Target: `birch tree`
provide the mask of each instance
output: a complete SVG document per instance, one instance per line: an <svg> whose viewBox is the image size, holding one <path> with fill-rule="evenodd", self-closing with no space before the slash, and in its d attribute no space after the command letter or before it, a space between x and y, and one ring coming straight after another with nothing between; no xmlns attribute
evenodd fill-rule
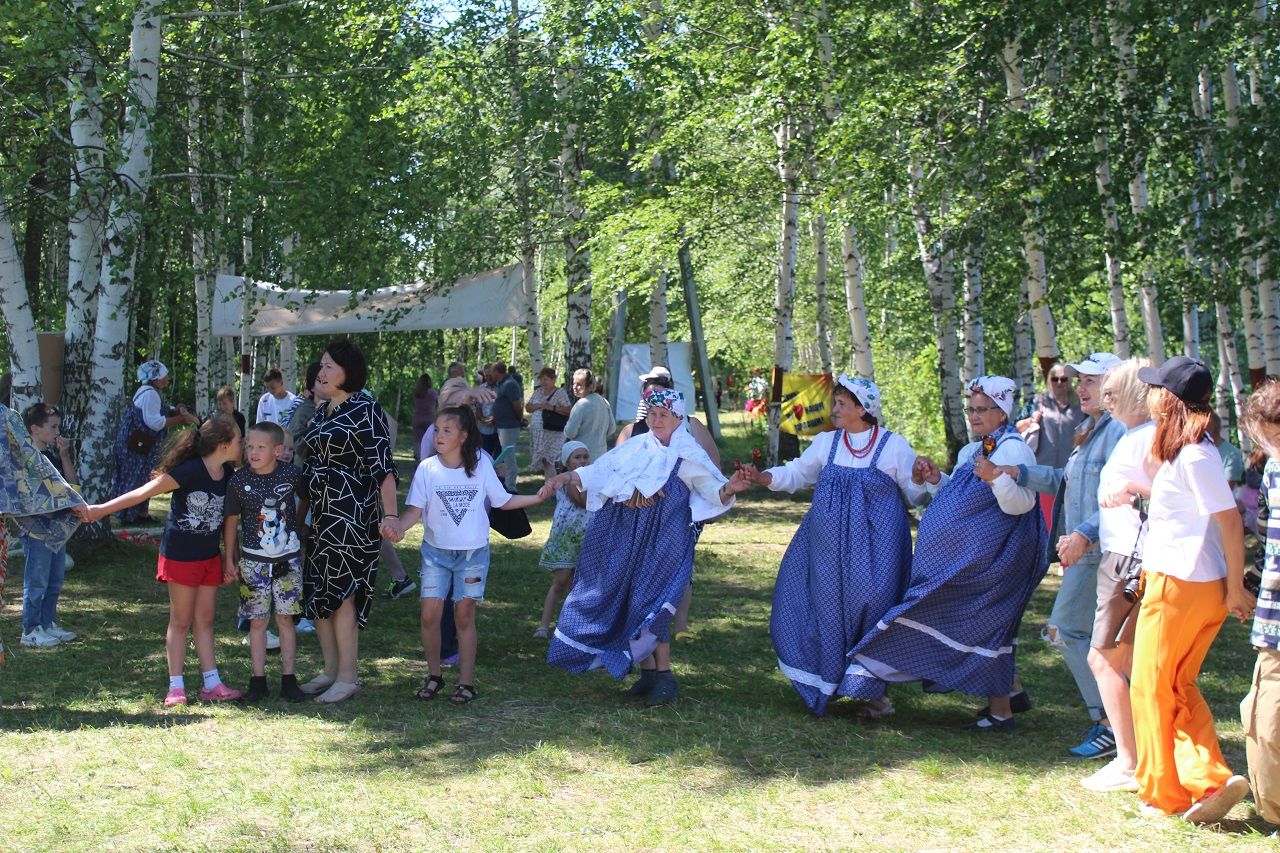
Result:
<svg viewBox="0 0 1280 853"><path fill-rule="evenodd" d="M86 471L111 472L114 467L113 440L125 382L124 372L130 316L125 301L134 282L137 234L149 184L152 162L151 131L159 77L159 62L162 38L159 0L140 0L131 22L129 100L125 111L121 166L116 171L115 188L106 225L95 332L91 393L95 402L86 415L80 463ZM95 503L106 499L110 478L105 476L85 479L86 496Z"/></svg>

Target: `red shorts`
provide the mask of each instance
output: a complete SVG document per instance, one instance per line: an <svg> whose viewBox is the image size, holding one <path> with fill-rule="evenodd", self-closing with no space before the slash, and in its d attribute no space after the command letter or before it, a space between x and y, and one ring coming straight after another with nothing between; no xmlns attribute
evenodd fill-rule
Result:
<svg viewBox="0 0 1280 853"><path fill-rule="evenodd" d="M170 582L189 587L218 586L222 584L222 556L215 556L204 560L192 561L178 561L159 555L156 579L164 584Z"/></svg>

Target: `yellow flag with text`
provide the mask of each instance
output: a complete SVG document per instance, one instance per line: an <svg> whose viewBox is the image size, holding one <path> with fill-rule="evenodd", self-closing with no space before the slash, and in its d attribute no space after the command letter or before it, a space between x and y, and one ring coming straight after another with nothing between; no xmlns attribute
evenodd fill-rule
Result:
<svg viewBox="0 0 1280 853"><path fill-rule="evenodd" d="M832 429L830 409L833 389L833 379L827 374L785 374L783 378L779 427L780 431L799 436L811 436Z"/></svg>

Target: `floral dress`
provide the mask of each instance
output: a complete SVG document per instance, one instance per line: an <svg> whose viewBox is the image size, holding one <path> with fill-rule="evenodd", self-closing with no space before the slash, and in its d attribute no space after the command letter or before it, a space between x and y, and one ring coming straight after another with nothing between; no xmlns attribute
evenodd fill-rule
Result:
<svg viewBox="0 0 1280 853"><path fill-rule="evenodd" d="M332 410L327 402L317 413L302 440L308 450L302 490L311 502L312 520L311 536L304 566L304 615L311 619L329 618L347 598L354 598L358 625L363 628L367 623L380 547L380 485L388 474L396 476L386 415L371 395L362 389Z"/></svg>
<svg viewBox="0 0 1280 853"><path fill-rule="evenodd" d="M556 491L556 505L553 516L552 528L539 559L539 564L542 568L553 570L574 569L577 564L579 552L590 520L593 514L584 508L576 505L567 494L567 486L563 486Z"/></svg>
<svg viewBox="0 0 1280 853"><path fill-rule="evenodd" d="M563 431L550 431L543 428L543 410L539 409L530 417L531 435L531 467L536 470L541 470L541 466L544 461L549 462L554 466L560 459L561 448L565 440ZM570 407L571 403L564 389L559 387L548 397L542 388L538 387L532 394L529 403L546 404L553 408Z"/></svg>

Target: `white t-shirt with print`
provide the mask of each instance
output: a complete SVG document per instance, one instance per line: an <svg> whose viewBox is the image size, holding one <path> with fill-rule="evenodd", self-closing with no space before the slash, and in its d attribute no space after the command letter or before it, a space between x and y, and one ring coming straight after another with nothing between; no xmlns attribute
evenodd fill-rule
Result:
<svg viewBox="0 0 1280 853"><path fill-rule="evenodd" d="M283 398L276 398L269 392L263 394L259 399L256 414L256 422L269 422L281 425L283 416L288 413L297 397L293 393L286 391Z"/></svg>
<svg viewBox="0 0 1280 853"><path fill-rule="evenodd" d="M423 510L424 542L440 549L453 550L470 550L484 547L489 542L489 525L486 503L494 507L503 507L511 497L497 476L487 454L480 454L473 477L467 477L464 468L447 468L437 455L423 460L416 470L410 486L406 504Z"/></svg>
<svg viewBox="0 0 1280 853"><path fill-rule="evenodd" d="M1210 517L1213 513L1236 507L1217 449L1208 440L1183 448L1175 459L1162 465L1153 480L1143 561L1143 568L1188 581L1207 582L1226 577L1226 566L1220 526Z"/></svg>

